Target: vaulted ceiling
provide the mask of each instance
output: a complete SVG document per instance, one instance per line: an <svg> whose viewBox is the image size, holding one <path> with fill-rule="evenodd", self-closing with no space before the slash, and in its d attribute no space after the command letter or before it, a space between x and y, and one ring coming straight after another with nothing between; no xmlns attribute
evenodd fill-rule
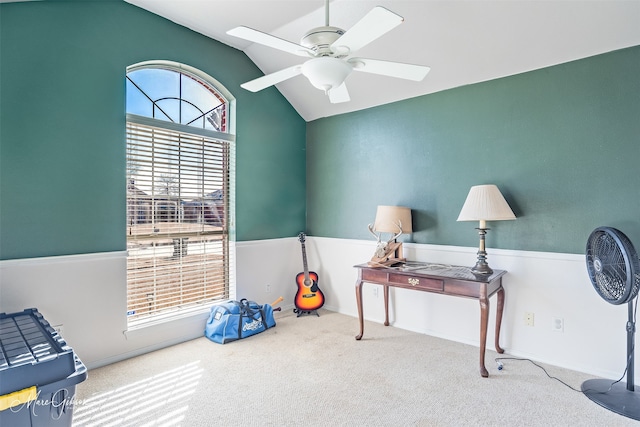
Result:
<svg viewBox="0 0 640 427"><path fill-rule="evenodd" d="M314 88L302 74L276 86L305 120L310 121L322 117L339 114L537 69L640 44L640 0L338 0L331 0L329 24L347 30L376 6L380 5L405 18L403 23L356 53L360 57L388 60L430 66L431 70L424 80L417 82L364 73L352 73L346 80L351 99L348 103L332 104L323 92ZM248 57L266 74L303 62L304 58L230 36L225 32L237 26L244 25L296 43L309 29L325 25L325 0L124 0L135 5L245 52Z"/></svg>

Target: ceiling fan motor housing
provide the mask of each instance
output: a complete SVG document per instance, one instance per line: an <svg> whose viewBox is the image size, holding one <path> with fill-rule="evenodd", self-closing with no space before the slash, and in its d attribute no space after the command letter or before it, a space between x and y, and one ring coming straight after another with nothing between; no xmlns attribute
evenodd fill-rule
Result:
<svg viewBox="0 0 640 427"><path fill-rule="evenodd" d="M357 22L347 31L329 24L329 0L325 0L325 25L311 29L301 39L300 43L294 43L248 27L242 26L227 31L228 34L308 59L304 64L291 66L273 73L263 76L240 85L245 89L255 92L302 74L308 79L313 86L327 94L331 103L342 103L350 100L345 80L354 69L368 73L416 81L421 81L429 70L429 67L403 63L362 58L347 58L352 54L377 39L403 22L404 18L381 6L376 6Z"/></svg>
<svg viewBox="0 0 640 427"><path fill-rule="evenodd" d="M349 52L333 52L330 46L346 32L343 29L331 26L315 27L302 37L300 44L314 51L317 56L331 56L342 57L346 56Z"/></svg>

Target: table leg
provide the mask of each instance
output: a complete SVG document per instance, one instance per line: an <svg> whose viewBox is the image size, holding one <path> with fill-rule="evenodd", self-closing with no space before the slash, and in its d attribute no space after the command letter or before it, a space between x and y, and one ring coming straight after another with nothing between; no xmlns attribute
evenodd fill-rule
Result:
<svg viewBox="0 0 640 427"><path fill-rule="evenodd" d="M489 377L488 372L485 366L485 361L486 341L488 324L489 310L489 300L487 296L487 289L486 284L482 284L480 292L480 299L479 297L481 311L480 334L480 371L482 377Z"/></svg>
<svg viewBox="0 0 640 427"><path fill-rule="evenodd" d="M356 282L356 298L357 306L359 321L360 333L355 337L356 341L362 339L364 326L363 316L362 293L362 288L363 282L360 278Z"/></svg>
<svg viewBox="0 0 640 427"><path fill-rule="evenodd" d="M389 286L387 285L383 285L384 299L385 319L384 325L389 327L389 309L388 311L389 303Z"/></svg>
<svg viewBox="0 0 640 427"><path fill-rule="evenodd" d="M497 352L501 354L504 353L504 349L500 348L499 340L501 328L501 323L503 314L505 295L504 290L501 286L497 293L497 311L496 315L495 338L495 348Z"/></svg>

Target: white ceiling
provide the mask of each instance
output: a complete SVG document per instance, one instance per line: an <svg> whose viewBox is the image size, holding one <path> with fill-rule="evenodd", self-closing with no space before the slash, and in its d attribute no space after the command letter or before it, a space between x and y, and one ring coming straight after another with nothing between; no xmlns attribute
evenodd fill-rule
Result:
<svg viewBox="0 0 640 427"><path fill-rule="evenodd" d="M404 23L357 52L357 56L431 66L431 71L421 83L363 73L351 73L346 82L352 99L349 103L331 104L323 92L314 88L302 74L276 86L305 120L310 121L318 118L362 109L465 85L515 74L640 44L640 0L422 0L332 0L330 4L330 24L347 30L376 5L381 5L405 18ZM298 43L305 32L312 28L324 25L324 0L124 0L243 51L266 74L303 62L303 58L229 36L226 31L241 24ZM230 91L245 90L238 87Z"/></svg>

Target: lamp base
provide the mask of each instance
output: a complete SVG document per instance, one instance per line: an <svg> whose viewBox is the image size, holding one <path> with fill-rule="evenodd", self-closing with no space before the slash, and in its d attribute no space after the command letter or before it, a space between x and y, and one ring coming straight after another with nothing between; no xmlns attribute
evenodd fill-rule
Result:
<svg viewBox="0 0 640 427"><path fill-rule="evenodd" d="M405 262L407 259L402 257L402 242L391 242L387 247L387 249L384 255L380 257L374 255L370 261L368 262L368 266L373 267L389 267L397 263Z"/></svg>
<svg viewBox="0 0 640 427"><path fill-rule="evenodd" d="M477 253L478 257L477 263L471 270L473 274L489 275L493 273L493 270L489 266L486 260L487 254L485 248L485 239L486 231L490 229L487 228L477 228L480 238L479 249Z"/></svg>
<svg viewBox="0 0 640 427"><path fill-rule="evenodd" d="M487 275L493 274L493 270L491 269L486 261L486 255L481 258L481 257L480 253L478 256L478 260L474 267L471 268L472 273L478 274Z"/></svg>
<svg viewBox="0 0 640 427"><path fill-rule="evenodd" d="M391 267L397 264L406 262L406 258L390 258L386 260L381 262L374 261L372 260L367 263L368 266L374 268L378 268Z"/></svg>

